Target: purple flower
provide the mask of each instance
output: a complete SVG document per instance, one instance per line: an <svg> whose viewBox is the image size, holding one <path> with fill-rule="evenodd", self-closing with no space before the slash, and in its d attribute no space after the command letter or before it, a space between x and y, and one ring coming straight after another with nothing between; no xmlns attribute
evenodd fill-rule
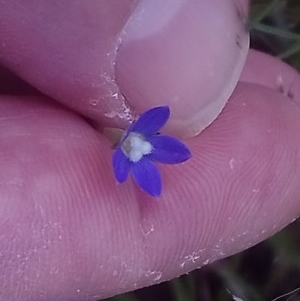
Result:
<svg viewBox="0 0 300 301"><path fill-rule="evenodd" d="M162 106L153 108L143 113L138 120L133 123L129 127L123 134L116 150L113 156L113 166L115 177L119 183L123 183L127 179L130 172L138 186L143 190L152 196L156 197L160 195L162 189L161 176L159 170L155 164L156 161L161 163L172 164L180 163L188 160L191 156L189 149L181 142L174 137L157 133L166 123L170 115L170 111L168 106Z"/></svg>

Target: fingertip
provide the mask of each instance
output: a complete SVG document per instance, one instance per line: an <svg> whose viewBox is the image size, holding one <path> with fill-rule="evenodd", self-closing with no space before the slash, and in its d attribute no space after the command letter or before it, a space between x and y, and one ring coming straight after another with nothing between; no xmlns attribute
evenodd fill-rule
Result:
<svg viewBox="0 0 300 301"><path fill-rule="evenodd" d="M245 16L247 16L249 11L249 0L236 0L236 2L240 5L240 9L241 13Z"/></svg>
<svg viewBox="0 0 300 301"><path fill-rule="evenodd" d="M225 1L220 3L215 1L157 1L141 1L127 25L118 52L116 64L116 79L121 91L130 105L140 112L147 110L151 107L165 103L171 107L171 117L166 129L171 133L182 136L193 136L197 134L213 121L220 112L235 86L245 60L248 48L248 34L245 29L245 25L239 13L238 5L233 1Z"/></svg>
<svg viewBox="0 0 300 301"><path fill-rule="evenodd" d="M18 0L1 0L2 8L0 12L0 18L2 22L0 29L1 38L0 61L24 80L40 91L68 107L75 110L81 114L102 124L113 125L127 124L133 113L121 94L115 81L114 67L117 51L120 41L120 34L139 0L128 0L74 1L71 6L69 1L63 0L52 3L41 0L37 6L35 1L27 1L21 4Z"/></svg>

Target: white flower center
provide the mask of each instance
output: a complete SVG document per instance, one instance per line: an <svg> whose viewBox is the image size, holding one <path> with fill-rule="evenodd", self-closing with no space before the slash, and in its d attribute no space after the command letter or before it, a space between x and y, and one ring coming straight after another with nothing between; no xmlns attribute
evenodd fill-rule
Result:
<svg viewBox="0 0 300 301"><path fill-rule="evenodd" d="M122 145L122 149L129 159L133 162L137 162L141 160L144 155L147 155L151 153L152 149L152 145L147 141L145 139L143 136L137 133L132 132L127 136Z"/></svg>

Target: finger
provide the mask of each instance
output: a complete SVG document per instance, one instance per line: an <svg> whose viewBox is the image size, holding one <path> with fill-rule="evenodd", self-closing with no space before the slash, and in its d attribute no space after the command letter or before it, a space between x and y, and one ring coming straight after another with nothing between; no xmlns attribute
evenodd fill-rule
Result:
<svg viewBox="0 0 300 301"><path fill-rule="evenodd" d="M248 34L245 29L244 18L239 6L233 1L168 1L157 1L141 1L125 28L124 35L118 53L116 64L116 78L122 92L134 107L140 111L144 111L150 107L167 104L172 108L172 115L168 127L170 131L185 136L194 136L214 120L221 110L235 86L245 60L248 49Z"/></svg>
<svg viewBox="0 0 300 301"><path fill-rule="evenodd" d="M69 1L58 1L54 2L30 0L20 5L19 0L0 0L1 9L0 14L1 23L0 34L2 45L0 52L0 61L7 67L14 71L25 80L44 93L85 115L98 121L108 124L112 119L120 125L132 115L121 94L115 81L114 66L120 39L120 33L135 7L138 0L119 0L86 1L74 0L71 6Z"/></svg>
<svg viewBox="0 0 300 301"><path fill-rule="evenodd" d="M0 60L10 68L41 91L78 111L84 115L106 125L122 126L135 116L135 110L139 113L157 104L169 105L172 109L169 131L184 135L196 135L218 115L234 88L245 60L248 47L248 35L237 4L233 1L163 1L140 1L134 0L118 1L73 1L71 7L66 0L50 4L46 1L40 1L38 6L34 0L28 1L21 6L17 0L1 0L0 18L5 26L1 27L0 34L4 44L0 52Z"/></svg>
<svg viewBox="0 0 300 301"><path fill-rule="evenodd" d="M20 100L3 98L0 104L1 120L1 164L0 243L1 265L0 283L5 289L0 291L0 297L4 300L18 300L20 295L25 300L94 300L166 280L249 247L271 235L293 220L299 213L299 180L300 144L298 137L300 127L299 108L280 94L257 85L240 84L218 119L198 137L187 141L193 153L193 160L177 166L160 166L164 180L162 197L158 200L141 193L131 180L121 185L116 184L112 171L111 162L112 149L108 142L77 116L58 107L48 106L40 100Z"/></svg>
<svg viewBox="0 0 300 301"><path fill-rule="evenodd" d="M287 97L300 104L300 76L298 72L290 66L276 58L264 53L254 50L250 50L242 73L240 79L241 81L260 84L275 90L281 93Z"/></svg>
<svg viewBox="0 0 300 301"><path fill-rule="evenodd" d="M237 1L241 7L241 11L245 12L244 13L244 15L248 15L249 7L249 2L251 1L247 0L237 0Z"/></svg>

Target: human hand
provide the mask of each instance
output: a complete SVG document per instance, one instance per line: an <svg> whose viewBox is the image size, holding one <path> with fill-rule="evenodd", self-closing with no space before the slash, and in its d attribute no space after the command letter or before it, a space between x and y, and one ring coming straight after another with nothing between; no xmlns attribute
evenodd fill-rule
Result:
<svg viewBox="0 0 300 301"><path fill-rule="evenodd" d="M73 1L71 8L65 0L50 5L47 1L27 1L23 5L18 1L1 0L0 27L1 44L0 59L3 64L50 98L38 95L16 82L14 90L18 96L1 96L1 193L0 252L1 256L0 297L5 300L94 300L166 280L247 248L270 236L299 215L298 199L299 195L299 110L300 94L295 83L290 91L287 78L293 71L283 71L282 62L276 66L265 57L262 61L268 64L260 78L253 76L254 62L260 63L261 54L250 54L239 84L219 117L199 135L195 136L217 116L235 85L246 56L247 37L234 5L219 1L210 1L205 9L197 10L197 1L183 9L178 1L179 16L167 6L158 20L153 21L159 1L153 3L153 11L144 0L146 17L131 21L120 47L116 43L122 30L139 1ZM111 167L112 146L100 131L106 125L126 127L136 111L141 112L158 104L169 104L173 116L167 131L184 137L194 156L187 164L175 166L161 166L164 182L163 194L158 200L144 195L131 181L117 186ZM172 21L180 19L184 40L179 57L171 49L178 47L178 29ZM240 46L230 44L225 33L240 31ZM191 16L191 10L197 15L197 30L184 15ZM145 54L144 44L157 54L156 61ZM208 27L213 40L206 44L201 43L206 35ZM282 76L282 85L271 85L279 72ZM154 23L156 31L148 37L144 32L151 32ZM149 26L139 24L140 20L149 20ZM173 42L165 43L165 33ZM119 86L126 97L126 102L118 90ZM280 87L293 93L280 93ZM188 68L184 76L179 72L183 68ZM295 72L293 82L299 81L299 77ZM3 83L7 79L7 72L3 72ZM211 13L217 14L219 18L213 19ZM22 96L25 89L30 96ZM117 82L114 81L114 66ZM218 10L213 9L218 2Z"/></svg>

